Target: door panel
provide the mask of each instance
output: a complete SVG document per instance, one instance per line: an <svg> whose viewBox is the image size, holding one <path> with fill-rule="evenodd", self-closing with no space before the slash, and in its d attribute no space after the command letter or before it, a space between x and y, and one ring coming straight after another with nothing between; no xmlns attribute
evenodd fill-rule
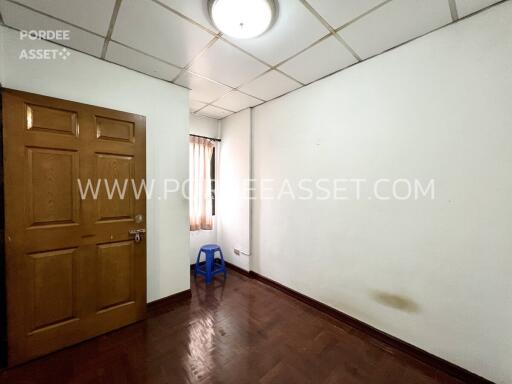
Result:
<svg viewBox="0 0 512 384"><path fill-rule="evenodd" d="M26 104L27 118L27 129L34 131L40 131L50 133L65 134L74 136L78 136L78 128L77 115L74 111L69 111L37 105Z"/></svg>
<svg viewBox="0 0 512 384"><path fill-rule="evenodd" d="M124 142L129 142L133 143L135 140L135 127L133 122L109 118L100 116L96 116L96 124L97 138L101 140L110 140Z"/></svg>
<svg viewBox="0 0 512 384"><path fill-rule="evenodd" d="M27 203L26 201L28 227L77 224L79 220L79 195L76 181L79 174L78 152L58 149L26 147L26 189Z"/></svg>
<svg viewBox="0 0 512 384"><path fill-rule="evenodd" d="M101 197L98 201L98 221L133 220L134 214L134 208L132 192L133 190L131 180L134 180L135 175L134 160L134 156L127 156L98 153L96 155L97 179L107 183L110 187L101 189Z"/></svg>
<svg viewBox="0 0 512 384"><path fill-rule="evenodd" d="M63 250L44 252L28 255L30 275L29 279L30 285L30 291L28 299L29 320L31 320L30 333L42 331L49 326L58 326L71 320L77 320L77 308L76 295L77 287L77 249Z"/></svg>
<svg viewBox="0 0 512 384"><path fill-rule="evenodd" d="M114 243L99 245L97 251L96 272L97 284L97 311L104 311L116 306L133 303L135 298L134 295L133 277L134 269L134 241L125 241Z"/></svg>
<svg viewBox="0 0 512 384"><path fill-rule="evenodd" d="M138 186L145 177L145 118L141 116L12 90L2 90L3 110L5 173L6 259L9 364L13 365L142 319L145 315L146 287L146 242L135 243L129 234L130 229L144 229L145 223L135 224L134 217L138 214L146 215L145 195L135 200L132 183ZM78 183L85 187L89 181L95 186L98 180L109 183L112 194L110 199L104 184L96 198L90 193L82 200ZM126 182L125 198L121 198L113 183L117 181L121 190Z"/></svg>

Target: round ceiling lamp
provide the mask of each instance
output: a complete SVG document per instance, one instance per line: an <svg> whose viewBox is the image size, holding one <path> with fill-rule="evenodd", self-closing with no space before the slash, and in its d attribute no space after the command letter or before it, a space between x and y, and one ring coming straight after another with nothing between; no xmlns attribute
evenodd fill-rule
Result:
<svg viewBox="0 0 512 384"><path fill-rule="evenodd" d="M275 21L277 14L277 0L209 0L208 5L210 16L215 26L223 33L231 37L239 39L248 39L257 37L268 31Z"/></svg>

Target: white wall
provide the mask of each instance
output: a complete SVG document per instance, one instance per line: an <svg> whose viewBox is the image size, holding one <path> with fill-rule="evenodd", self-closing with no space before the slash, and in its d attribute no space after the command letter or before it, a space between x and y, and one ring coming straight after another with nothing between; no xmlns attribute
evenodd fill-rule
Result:
<svg viewBox="0 0 512 384"><path fill-rule="evenodd" d="M190 114L190 123L189 130L190 134L193 134L213 138L220 138L220 121L209 117Z"/></svg>
<svg viewBox="0 0 512 384"><path fill-rule="evenodd" d="M146 116L147 132L147 180L156 179L155 191L163 191L162 181L166 178L188 179L188 90L173 85L74 51L67 60L18 60L22 48L61 48L45 41L20 41L15 31L1 27L4 38L4 51L0 57L0 65L4 70L0 82L6 87L139 114ZM167 200L151 200L147 202L147 219L148 301L152 301L190 288L189 263L188 201L180 195L176 194Z"/></svg>
<svg viewBox="0 0 512 384"><path fill-rule="evenodd" d="M196 262L198 252L201 246L207 244L217 243L217 219L218 215L215 215L213 219L213 230L208 230L190 231L190 242L189 253L190 263L192 264ZM191 134L214 138L219 138L220 125L219 120L197 115L190 115L190 125L189 129ZM216 147L216 158L219 159L219 146L217 142Z"/></svg>
<svg viewBox="0 0 512 384"><path fill-rule="evenodd" d="M217 194L218 200L218 220L219 224L218 235L219 243L224 253L226 260L237 266L246 270L250 270L250 209L249 190L246 181L250 179L250 165L251 153L250 149L251 131L251 110L247 109L236 114L229 116L221 121L222 142L221 147L219 165L218 190ZM235 255L234 249L240 250L240 255Z"/></svg>
<svg viewBox="0 0 512 384"><path fill-rule="evenodd" d="M499 383L510 383L512 379L512 226L512 108L512 2L507 2L443 29L269 103L255 108L253 129L254 173L256 178L294 179L305 178L403 178L436 179L436 199L413 201L332 201L257 200L253 207L253 244L252 267L257 272L353 316L379 329ZM244 151L238 147L237 161L246 161ZM223 147L230 144L223 134ZM402 298L408 305L401 307Z"/></svg>

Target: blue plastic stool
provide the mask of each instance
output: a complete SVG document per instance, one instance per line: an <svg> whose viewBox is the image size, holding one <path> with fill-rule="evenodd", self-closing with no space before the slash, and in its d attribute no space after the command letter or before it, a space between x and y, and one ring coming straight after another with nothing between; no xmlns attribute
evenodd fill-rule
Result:
<svg viewBox="0 0 512 384"><path fill-rule="evenodd" d="M224 278L226 278L227 272L222 251L219 245L213 244L209 244L201 247L198 254L195 266L194 273L194 277L198 274L205 276L206 284L211 284L214 275L220 273L224 273ZM206 259L205 265L203 270L200 265L200 258L204 251ZM215 261L215 252L219 251L221 264L216 266Z"/></svg>

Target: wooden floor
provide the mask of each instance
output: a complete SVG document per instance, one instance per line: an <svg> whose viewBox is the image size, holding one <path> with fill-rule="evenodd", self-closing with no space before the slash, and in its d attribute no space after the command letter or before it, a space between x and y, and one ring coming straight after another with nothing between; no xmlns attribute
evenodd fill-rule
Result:
<svg viewBox="0 0 512 384"><path fill-rule="evenodd" d="M126 383L277 383L281 384L310 383L386 383L395 384L459 383L453 379L400 353L274 289L230 270L227 280L217 277L213 285L205 288L202 278L192 279L193 300L171 308L159 308L151 314L148 320L94 339L4 372L0 374L0 382L12 384L33 383L103 383L107 384Z"/></svg>

